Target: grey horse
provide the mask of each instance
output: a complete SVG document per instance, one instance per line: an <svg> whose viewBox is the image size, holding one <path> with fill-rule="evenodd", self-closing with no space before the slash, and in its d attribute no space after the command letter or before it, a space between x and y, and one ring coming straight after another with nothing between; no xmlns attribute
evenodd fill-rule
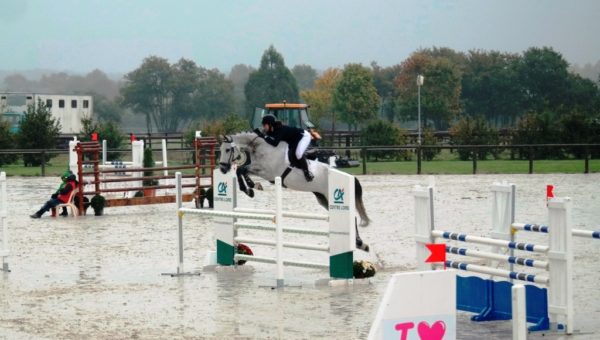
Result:
<svg viewBox="0 0 600 340"><path fill-rule="evenodd" d="M298 191L311 192L316 196L318 203L328 210L328 165L317 161L309 161L309 168L314 176L314 180L310 182L306 181L301 169L289 167L289 162L287 158L287 143L282 142L276 147L271 146L256 134L252 132L244 132L233 135L223 137L223 141L220 147L220 156L219 165L221 172L225 173L229 171L234 163L238 165L238 178L240 189L252 197L253 193L252 189L254 185L248 175L255 175L273 183L276 177L281 176L283 185L287 188ZM355 177L355 197L356 209L361 220L361 226L367 226L370 221L365 209L362 198L362 187ZM368 246L362 244L357 229L357 247L364 250L368 251ZM247 182L250 189L246 188L243 179Z"/></svg>

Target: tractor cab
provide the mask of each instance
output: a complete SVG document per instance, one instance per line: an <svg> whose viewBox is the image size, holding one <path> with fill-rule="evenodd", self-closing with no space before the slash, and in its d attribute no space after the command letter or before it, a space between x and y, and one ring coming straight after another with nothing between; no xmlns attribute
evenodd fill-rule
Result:
<svg viewBox="0 0 600 340"><path fill-rule="evenodd" d="M309 131L312 137L312 144L315 145L321 138L314 125L309 121L308 104L296 104L283 102L283 103L266 104L264 109L260 108L256 108L253 116L252 123L252 128L262 128L261 121L264 116L270 114L274 116L285 125L304 129Z"/></svg>

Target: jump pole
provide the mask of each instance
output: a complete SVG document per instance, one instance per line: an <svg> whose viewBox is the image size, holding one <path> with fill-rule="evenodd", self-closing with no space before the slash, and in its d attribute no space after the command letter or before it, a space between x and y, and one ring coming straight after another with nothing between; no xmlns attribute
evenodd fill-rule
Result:
<svg viewBox="0 0 600 340"><path fill-rule="evenodd" d="M182 207L182 172L175 172L176 190L176 204L177 208L178 228L177 238L178 240L178 262L177 271L174 273L162 273L162 275L168 275L172 277L181 276L200 275L200 272L185 272L184 267L184 261L183 238L183 214L180 210Z"/></svg>
<svg viewBox="0 0 600 340"><path fill-rule="evenodd" d="M6 173L1 171L0 176L0 196L1 194L0 203L0 222L2 225L2 249L0 249L0 256L2 259L2 266L0 270L6 272L10 272L9 265L6 261L6 257L10 255L9 247L8 232L8 226L6 222L7 214L7 190Z"/></svg>

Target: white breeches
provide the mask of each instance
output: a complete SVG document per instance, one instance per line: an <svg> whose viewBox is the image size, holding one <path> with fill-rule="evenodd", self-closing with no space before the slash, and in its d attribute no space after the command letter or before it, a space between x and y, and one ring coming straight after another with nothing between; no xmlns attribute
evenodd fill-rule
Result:
<svg viewBox="0 0 600 340"><path fill-rule="evenodd" d="M309 145L311 140L311 136L309 132L305 130L302 138L298 144L297 149L296 147L295 153L296 157L299 161L302 157Z"/></svg>

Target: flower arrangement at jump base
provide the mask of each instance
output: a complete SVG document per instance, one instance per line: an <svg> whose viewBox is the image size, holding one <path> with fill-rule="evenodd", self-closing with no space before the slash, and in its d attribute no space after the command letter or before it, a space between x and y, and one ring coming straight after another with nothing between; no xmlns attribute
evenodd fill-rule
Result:
<svg viewBox="0 0 600 340"><path fill-rule="evenodd" d="M103 211L106 203L106 199L102 196L98 194L94 195L96 196L93 196L89 204L91 205L94 210L95 216L99 216L103 215Z"/></svg>
<svg viewBox="0 0 600 340"><path fill-rule="evenodd" d="M370 262L363 260L359 260L361 261L354 261L353 264L353 274L354 278L365 278L372 277L375 275L376 271L375 265Z"/></svg>
<svg viewBox="0 0 600 340"><path fill-rule="evenodd" d="M374 264L365 260L358 261L353 261L353 274L354 278L366 278L373 277L376 273L376 268ZM250 247L242 243L238 243L236 247L236 254L248 255L253 256L253 253ZM248 261L244 260L238 260L236 264L239 265L243 265Z"/></svg>
<svg viewBox="0 0 600 340"><path fill-rule="evenodd" d="M240 243L239 243L236 248L236 250L237 254L246 255L253 255L251 248L244 244ZM238 260L237 263L237 265L242 265L246 263L248 261L244 260Z"/></svg>

